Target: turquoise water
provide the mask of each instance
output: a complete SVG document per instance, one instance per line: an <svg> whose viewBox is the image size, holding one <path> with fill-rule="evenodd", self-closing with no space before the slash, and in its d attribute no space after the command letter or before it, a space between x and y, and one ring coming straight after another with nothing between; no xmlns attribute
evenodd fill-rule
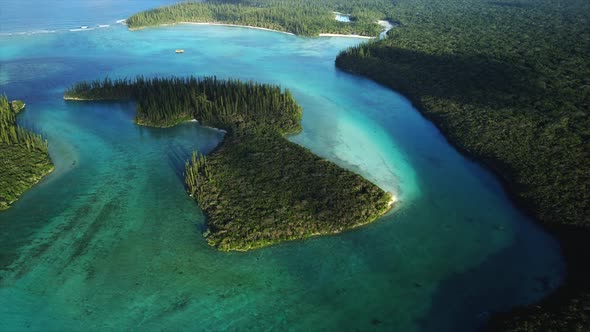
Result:
<svg viewBox="0 0 590 332"><path fill-rule="evenodd" d="M336 14L335 17L336 20L340 22L350 22L350 16L345 14Z"/></svg>
<svg viewBox="0 0 590 332"><path fill-rule="evenodd" d="M370 81L343 73L333 68L337 51L361 41L348 38L302 38L285 34L240 28L185 25L129 32L121 25L87 31L0 36L0 92L27 101L27 108L18 121L47 135L56 170L6 212L0 213L0 331L147 330L249 330L472 331L486 322L489 312L535 301L559 285L564 270L557 243L516 209L493 176L455 151L432 125L420 116L405 98ZM290 89L303 108L303 132L291 139L312 151L362 175L395 194L400 201L394 211L373 224L343 234L293 242L244 253L221 253L209 247L200 235L205 223L202 213L184 191L178 168L193 150L210 151L223 137L221 133L189 122L168 130L134 126L132 103L67 103L61 99L64 88L78 80L138 75L213 75L276 83ZM178 47L187 51L181 55L173 53Z"/></svg>
<svg viewBox="0 0 590 332"><path fill-rule="evenodd" d="M83 30L90 30L100 28L105 28L139 11L146 9L183 1L185 0L85 0L81 1L63 0L51 0L47 1L31 0L9 0L2 2L0 13L0 34L36 34L49 33L61 31L78 30L82 27L87 27Z"/></svg>

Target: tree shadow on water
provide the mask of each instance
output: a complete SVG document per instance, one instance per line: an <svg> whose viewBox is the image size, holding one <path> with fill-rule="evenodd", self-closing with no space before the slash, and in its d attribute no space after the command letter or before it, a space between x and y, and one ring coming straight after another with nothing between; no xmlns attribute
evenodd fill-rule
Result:
<svg viewBox="0 0 590 332"><path fill-rule="evenodd" d="M177 178L182 184L185 189L187 189L185 182L185 167L186 163L191 157L193 151L173 141L168 144L166 153L168 165L172 168ZM195 222L195 231L199 236L208 230L209 226L208 219L202 210L201 211L202 217L198 220L204 220L204 222ZM197 204L192 198L194 204Z"/></svg>
<svg viewBox="0 0 590 332"><path fill-rule="evenodd" d="M418 322L421 331L455 331L459 329L463 331L478 331L484 329L490 318L496 312L505 311L519 305L525 305L544 297L560 285L562 275L556 275L556 271L560 271L561 267L557 266L546 266L545 270L534 273L523 269L522 265L527 265L527 261L531 260L531 248L527 248L526 241L517 235L513 243L500 251L487 257L481 264L462 273L453 275L441 282L433 295L430 308ZM522 289L527 288L528 292Z"/></svg>
<svg viewBox="0 0 590 332"><path fill-rule="evenodd" d="M185 183L184 179L185 165L190 158L192 151L175 142L170 142L167 147L166 155L168 164L173 170L178 179L184 184Z"/></svg>

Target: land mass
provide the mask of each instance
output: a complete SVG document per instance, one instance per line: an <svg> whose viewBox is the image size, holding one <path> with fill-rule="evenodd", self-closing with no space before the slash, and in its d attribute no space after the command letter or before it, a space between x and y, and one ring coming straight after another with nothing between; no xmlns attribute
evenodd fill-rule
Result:
<svg viewBox="0 0 590 332"><path fill-rule="evenodd" d="M225 24L263 28L307 36L338 36L342 35L351 36L377 37L382 30L381 26L377 22L384 17L378 12L362 10L357 8L350 17L350 22L341 22L336 20L333 11L323 3L314 4L293 2L287 6L281 1L247 1L229 2L209 0L202 2L185 2L141 12L133 15L125 21L131 30L152 26L165 25L180 23L202 23Z"/></svg>
<svg viewBox="0 0 590 332"><path fill-rule="evenodd" d="M24 102L16 100L11 102L4 96L0 96L0 154L3 158L0 162L0 211L8 209L22 194L54 169L49 157L48 150L48 143L39 135L25 129L16 124L16 115L25 108Z"/></svg>
<svg viewBox="0 0 590 332"><path fill-rule="evenodd" d="M272 21L276 28L302 35L316 36L319 32L369 35L374 36L375 32L326 31L322 25L331 25L332 17L326 15L326 11L351 13L351 19L366 23L384 20L400 23L384 39L354 47L341 53L335 63L343 70L370 78L404 94L430 120L440 129L454 146L491 169L498 175L513 198L545 228L559 239L567 265L567 275L563 286L544 301L509 313L492 316L489 330L526 331L548 330L559 331L590 331L590 266L590 117L588 113L590 109L590 2L582 0L556 2L548 0L518 0L502 1L450 0L435 2L428 0L342 0L250 0L236 1L207 1L220 7L229 2L234 5L262 8L272 16L249 19L248 25L267 27ZM177 19L179 13L165 8L141 14L129 20L131 25L154 25ZM242 20L241 16L220 17L207 20ZM286 22L282 24L278 18L285 17ZM296 21L302 24L295 28Z"/></svg>
<svg viewBox="0 0 590 332"><path fill-rule="evenodd" d="M226 130L224 140L210 155L203 156L194 151L192 158L184 165L187 190L207 215L208 230L204 234L209 244L221 250L249 250L288 240L303 239L314 235L331 234L372 222L392 208L393 196L360 176L316 156L308 150L287 140L284 136L300 131L301 110L287 90L283 91L278 86L233 80L219 80L213 77L201 78L159 78L147 79L139 77L134 80L109 80L79 83L65 92L64 98L75 100L137 100L136 123L149 126L166 127L194 118L203 125Z"/></svg>

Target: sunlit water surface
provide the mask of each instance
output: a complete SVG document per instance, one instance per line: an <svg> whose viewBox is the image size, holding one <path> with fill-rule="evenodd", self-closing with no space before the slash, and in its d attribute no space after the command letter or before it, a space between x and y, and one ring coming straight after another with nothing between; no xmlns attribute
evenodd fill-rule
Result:
<svg viewBox="0 0 590 332"><path fill-rule="evenodd" d="M0 213L0 330L68 331L73 330L296 330L471 331L483 325L491 312L535 301L559 284L564 270L556 242L527 219L511 203L494 177L455 151L433 127L403 97L368 80L339 72L333 65L338 51L362 41L348 38L304 38L278 33L239 28L184 25L131 32L120 24L89 31L1 35L0 92L28 102L19 122L46 134L56 170L7 211ZM134 103L80 103L62 101L63 89L77 81L105 77L132 77L136 75L213 75L275 83L291 90L304 111L302 133L290 139L318 154L368 178L398 197L397 209L375 223L343 234L291 242L245 253L221 253L208 246L200 234L206 223L199 208L185 193L178 169L194 148L207 153L223 139L222 133L189 122L167 130L134 126ZM75 26L74 20L59 24ZM186 53L174 54L179 47Z"/></svg>

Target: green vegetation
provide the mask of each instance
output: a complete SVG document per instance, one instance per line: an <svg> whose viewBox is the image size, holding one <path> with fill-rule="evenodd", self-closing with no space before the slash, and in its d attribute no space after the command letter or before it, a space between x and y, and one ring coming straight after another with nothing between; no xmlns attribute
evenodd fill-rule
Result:
<svg viewBox="0 0 590 332"><path fill-rule="evenodd" d="M377 36L382 29L375 21L386 17L384 13L376 8L391 8L390 2L385 0L322 1L306 0L296 1L278 0L210 1L181 3L165 7L153 9L136 14L127 19L128 26L132 29L136 29L144 27L183 22L212 22L253 26L289 32L300 35L311 36L316 36L320 33L357 34L367 36ZM351 22L345 23L336 21L333 11L337 11L351 14Z"/></svg>
<svg viewBox="0 0 590 332"><path fill-rule="evenodd" d="M6 96L0 96L0 154L3 158L0 162L0 210L8 209L10 205L15 201L28 189L53 169L48 153L48 143L41 136L16 125L16 116L20 111L24 109L25 105L22 101L15 101L9 102Z"/></svg>
<svg viewBox="0 0 590 332"><path fill-rule="evenodd" d="M336 64L341 69L369 77L408 96L425 116L434 122L454 145L493 169L504 181L512 195L561 240L568 267L568 277L562 290L527 315L522 313L515 319L507 319L506 324L493 320L494 330L534 331L549 328L555 331L590 331L590 282L590 241L589 236L590 224L590 2L580 0L560 2L545 0L520 0L498 1L461 0L431 1L427 0L398 0L391 15L400 23L399 27L390 31L386 40L370 42L344 51L337 57Z"/></svg>
<svg viewBox="0 0 590 332"><path fill-rule="evenodd" d="M389 209L390 196L360 176L319 158L306 149L288 141L276 134L252 135L228 136L211 156L197 158L194 154L192 161L186 165L187 183L190 192L210 218L209 225L210 233L207 238L209 243L223 250L246 250L286 240L306 238L316 234L332 234L373 221Z"/></svg>
<svg viewBox="0 0 590 332"><path fill-rule="evenodd" d="M67 91L65 97L69 99L103 100L134 99L138 101L136 122L156 126L171 125L192 117L205 125L227 130L224 140L210 156L199 156L195 153L185 167L185 179L188 190L208 216L208 230L204 235L210 244L222 250L246 250L260 247L286 240L301 239L320 234L332 234L373 221L389 209L392 196L361 177L319 158L306 149L288 141L282 136L300 131L301 108L296 104L289 92L272 85L240 82L236 80L225 81L214 78L163 78L145 79L141 77L134 80L108 80L77 84Z"/></svg>
<svg viewBox="0 0 590 332"><path fill-rule="evenodd" d="M289 91L282 92L279 86L234 80L219 80L215 77L195 78L150 78L138 77L134 80L120 79L114 81L107 78L101 81L85 82L78 83L67 90L64 96L66 100L134 100L138 102L135 120L137 124L159 127L169 127L188 120L197 119L204 125L227 130L232 132L277 130L282 134L300 131L301 110L291 96Z"/></svg>

